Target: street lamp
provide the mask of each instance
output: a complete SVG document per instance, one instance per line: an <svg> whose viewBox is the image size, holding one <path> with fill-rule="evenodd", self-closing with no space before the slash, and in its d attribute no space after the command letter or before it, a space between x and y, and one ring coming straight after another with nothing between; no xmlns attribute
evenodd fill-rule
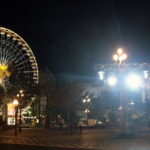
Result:
<svg viewBox="0 0 150 150"><path fill-rule="evenodd" d="M86 108L85 113L90 113L90 111L91 110L87 109Z"/></svg>
<svg viewBox="0 0 150 150"><path fill-rule="evenodd" d="M127 85L131 88L134 89L139 89L137 88L141 87L142 83L142 81L139 75L135 74L132 74L128 76L126 80Z"/></svg>
<svg viewBox="0 0 150 150"><path fill-rule="evenodd" d="M84 103L88 103L92 100L88 97L85 98L81 101Z"/></svg>
<svg viewBox="0 0 150 150"><path fill-rule="evenodd" d="M89 109L85 109L85 111L87 118L87 128L89 126L88 121L88 115L90 112L90 110Z"/></svg>
<svg viewBox="0 0 150 150"><path fill-rule="evenodd" d="M116 86L115 90L117 90L118 96L120 100L120 107L117 109L120 110L120 115L121 119L120 121L121 125L121 129L123 129L123 133L126 130L129 124L128 123L128 105L129 103L130 107L134 107L135 103L135 102L126 103L128 102L127 98L129 98L130 94L128 95L129 90L139 90L139 93L140 91L142 95L141 99L144 103L147 99L149 99L148 91L149 87L150 71L150 63L144 63L140 64L136 63L123 63L127 58L128 57L126 53L125 54L122 48L119 48L116 53L116 54L113 55L113 60L117 63L109 64L97 64L95 67L96 71L98 72L99 78L104 86L107 87L106 85L110 85L110 87L112 87Z"/></svg>
<svg viewBox="0 0 150 150"><path fill-rule="evenodd" d="M119 62L119 65L121 65L121 63L127 59L127 55L128 54L124 53L122 48L119 48L117 51L117 53L113 55L113 59L115 62Z"/></svg>
<svg viewBox="0 0 150 150"><path fill-rule="evenodd" d="M19 103L17 99L16 98L13 102L13 104L15 107L15 135L17 135L17 121L18 111L18 107Z"/></svg>
<svg viewBox="0 0 150 150"><path fill-rule="evenodd" d="M82 101L83 103L87 105L87 104L91 102L91 98L88 96L86 96ZM87 128L88 126L88 113L90 113L90 110L86 108L84 112L86 113L87 119Z"/></svg>
<svg viewBox="0 0 150 150"><path fill-rule="evenodd" d="M110 76L107 81L110 86L115 86L117 83L117 78L113 76Z"/></svg>
<svg viewBox="0 0 150 150"><path fill-rule="evenodd" d="M20 90L18 94L17 95L18 99L19 98L20 103L19 107L20 105L19 109L20 107L20 116L19 119L20 117L19 122L19 132L22 132L21 124L22 124L21 114L22 100L23 96L24 98L23 90Z"/></svg>

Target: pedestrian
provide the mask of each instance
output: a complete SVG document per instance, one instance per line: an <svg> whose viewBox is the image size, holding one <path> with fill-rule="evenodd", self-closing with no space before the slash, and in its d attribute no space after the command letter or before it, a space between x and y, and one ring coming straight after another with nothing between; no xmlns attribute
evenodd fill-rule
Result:
<svg viewBox="0 0 150 150"><path fill-rule="evenodd" d="M80 121L79 126L79 132L81 135L82 131L82 125Z"/></svg>
<svg viewBox="0 0 150 150"><path fill-rule="evenodd" d="M36 122L33 118L32 122L32 126L34 129Z"/></svg>

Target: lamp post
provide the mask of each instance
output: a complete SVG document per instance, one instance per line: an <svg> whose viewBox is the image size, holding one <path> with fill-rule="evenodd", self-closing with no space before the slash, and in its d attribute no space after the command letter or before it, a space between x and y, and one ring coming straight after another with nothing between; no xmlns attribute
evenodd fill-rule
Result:
<svg viewBox="0 0 150 150"><path fill-rule="evenodd" d="M137 90L139 90L139 91L142 96L140 100L143 102L146 102L149 98L147 94L147 89L150 87L148 86L150 79L150 63L144 63L140 64L136 63L128 64L130 63L124 63L124 62L127 58L128 57L126 53L124 53L123 49L119 48L116 53L116 54L113 55L113 60L117 63L109 64L99 64L95 66L95 68L99 75L99 78L103 86L110 85L106 87L117 87L117 93L119 94L120 106L118 109L120 112L120 118L121 128L123 132L126 131L128 123L128 105L131 105L133 108L136 104L133 102L127 103L128 99L127 94L130 92Z"/></svg>
<svg viewBox="0 0 150 150"><path fill-rule="evenodd" d="M127 108L128 110L127 106L126 91L125 89L122 89L122 83L121 81L123 80L120 80L119 89L119 95L121 104L121 108L123 109L120 109L121 113L120 119L121 123L121 128L123 133L127 132L126 131L126 125L128 125L128 114L127 110L128 112ZM122 48L119 48L117 51L117 53L113 55L113 59L119 66L120 67L124 64L123 63L127 58L127 54L125 53L124 52ZM120 69L119 67L118 70L119 71L118 74L120 74Z"/></svg>
<svg viewBox="0 0 150 150"><path fill-rule="evenodd" d="M17 123L18 109L18 105L19 103L17 99L16 98L13 102L13 104L15 107L15 135L17 135Z"/></svg>
<svg viewBox="0 0 150 150"><path fill-rule="evenodd" d="M22 132L21 124L22 124L21 112L22 106L22 99L24 96L23 90L20 90L18 94L17 95L17 96L19 99L20 104L19 105L20 112L19 121L19 130L17 131Z"/></svg>
<svg viewBox="0 0 150 150"><path fill-rule="evenodd" d="M113 55L113 59L116 63L117 61L120 66L127 58L127 54L125 53L124 52L122 48L119 48L117 51L117 53Z"/></svg>
<svg viewBox="0 0 150 150"><path fill-rule="evenodd" d="M87 115L87 128L89 124L88 123L88 115L90 112L90 110L88 109L86 109L85 112Z"/></svg>
<svg viewBox="0 0 150 150"><path fill-rule="evenodd" d="M87 105L87 104L91 102L91 100L89 96L86 96L82 101L83 103ZM88 115L90 112L90 110L86 108L84 112L86 113L87 119L87 128L88 126Z"/></svg>

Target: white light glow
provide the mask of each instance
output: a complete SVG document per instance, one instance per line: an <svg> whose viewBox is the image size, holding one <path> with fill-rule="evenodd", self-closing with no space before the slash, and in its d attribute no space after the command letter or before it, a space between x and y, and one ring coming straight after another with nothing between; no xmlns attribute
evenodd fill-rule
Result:
<svg viewBox="0 0 150 150"><path fill-rule="evenodd" d="M142 84L141 78L137 75L135 74L131 75L130 74L127 78L126 82L129 87L133 89L135 89L139 88Z"/></svg>
<svg viewBox="0 0 150 150"><path fill-rule="evenodd" d="M18 100L15 99L13 102L13 105L17 106L19 104Z"/></svg>
<svg viewBox="0 0 150 150"><path fill-rule="evenodd" d="M89 98L88 97L87 102L90 102L92 100Z"/></svg>
<svg viewBox="0 0 150 150"><path fill-rule="evenodd" d="M144 78L147 79L148 79L148 71L144 71L143 74L144 72Z"/></svg>
<svg viewBox="0 0 150 150"><path fill-rule="evenodd" d="M89 113L90 112L87 108L85 111L85 113Z"/></svg>
<svg viewBox="0 0 150 150"><path fill-rule="evenodd" d="M98 72L100 80L104 80L104 71L99 71L101 72Z"/></svg>
<svg viewBox="0 0 150 150"><path fill-rule="evenodd" d="M113 57L113 59L114 61L118 61L118 55L116 53Z"/></svg>
<svg viewBox="0 0 150 150"><path fill-rule="evenodd" d="M123 52L123 49L121 48L120 47L117 51L117 52L120 56Z"/></svg>
<svg viewBox="0 0 150 150"><path fill-rule="evenodd" d="M118 110L122 110L122 106L121 105L118 109Z"/></svg>
<svg viewBox="0 0 150 150"><path fill-rule="evenodd" d="M83 99L83 103L86 103L86 99Z"/></svg>
<svg viewBox="0 0 150 150"><path fill-rule="evenodd" d="M132 100L130 103L129 101L129 105L134 105L135 104Z"/></svg>
<svg viewBox="0 0 150 150"><path fill-rule="evenodd" d="M113 76L112 76L110 77L109 77L107 82L108 82L109 85L114 86L117 84L117 78Z"/></svg>

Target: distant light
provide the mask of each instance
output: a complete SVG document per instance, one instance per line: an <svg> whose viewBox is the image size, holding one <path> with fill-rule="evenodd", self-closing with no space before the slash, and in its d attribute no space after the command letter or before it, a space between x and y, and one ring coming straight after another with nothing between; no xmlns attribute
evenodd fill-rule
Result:
<svg viewBox="0 0 150 150"><path fill-rule="evenodd" d="M87 94L86 99L90 97L88 96Z"/></svg>
<svg viewBox="0 0 150 150"><path fill-rule="evenodd" d="M89 113L90 112L87 108L85 111L85 113Z"/></svg>
<svg viewBox="0 0 150 150"><path fill-rule="evenodd" d="M142 83L141 79L138 75L134 74L133 75L129 75L126 80L128 86L133 89L136 89L140 87Z"/></svg>
<svg viewBox="0 0 150 150"><path fill-rule="evenodd" d="M86 103L86 99L83 99L83 103Z"/></svg>
<svg viewBox="0 0 150 150"><path fill-rule="evenodd" d="M118 110L122 110L122 106L121 105L118 109Z"/></svg>
<svg viewBox="0 0 150 150"><path fill-rule="evenodd" d="M117 52L120 56L123 52L123 49L121 48L120 47L117 51Z"/></svg>
<svg viewBox="0 0 150 150"><path fill-rule="evenodd" d="M19 103L17 99L16 98L13 102L13 105L17 106Z"/></svg>
<svg viewBox="0 0 150 150"><path fill-rule="evenodd" d="M90 102L92 100L89 98L88 97L87 102Z"/></svg>
<svg viewBox="0 0 150 150"><path fill-rule="evenodd" d="M119 59L117 54L115 54L114 56L113 54L113 59L114 61L118 61L118 59Z"/></svg>
<svg viewBox="0 0 150 150"><path fill-rule="evenodd" d="M103 71L99 71L101 72L98 72L100 80L104 80L104 76L105 72Z"/></svg>
<svg viewBox="0 0 150 150"><path fill-rule="evenodd" d="M107 81L110 86L115 86L117 83L117 78L113 76L109 77Z"/></svg>
<svg viewBox="0 0 150 150"><path fill-rule="evenodd" d="M23 93L23 90L20 90L20 93Z"/></svg>
<svg viewBox="0 0 150 150"><path fill-rule="evenodd" d="M144 78L147 79L148 79L148 71L143 71L144 75Z"/></svg>
<svg viewBox="0 0 150 150"><path fill-rule="evenodd" d="M36 119L36 123L39 123L39 119Z"/></svg>
<svg viewBox="0 0 150 150"><path fill-rule="evenodd" d="M135 104L132 100L130 103L129 101L129 105L134 105Z"/></svg>
<svg viewBox="0 0 150 150"><path fill-rule="evenodd" d="M102 123L102 121L100 121L97 123L101 125Z"/></svg>
<svg viewBox="0 0 150 150"><path fill-rule="evenodd" d="M24 94L21 94L21 97L24 97Z"/></svg>

